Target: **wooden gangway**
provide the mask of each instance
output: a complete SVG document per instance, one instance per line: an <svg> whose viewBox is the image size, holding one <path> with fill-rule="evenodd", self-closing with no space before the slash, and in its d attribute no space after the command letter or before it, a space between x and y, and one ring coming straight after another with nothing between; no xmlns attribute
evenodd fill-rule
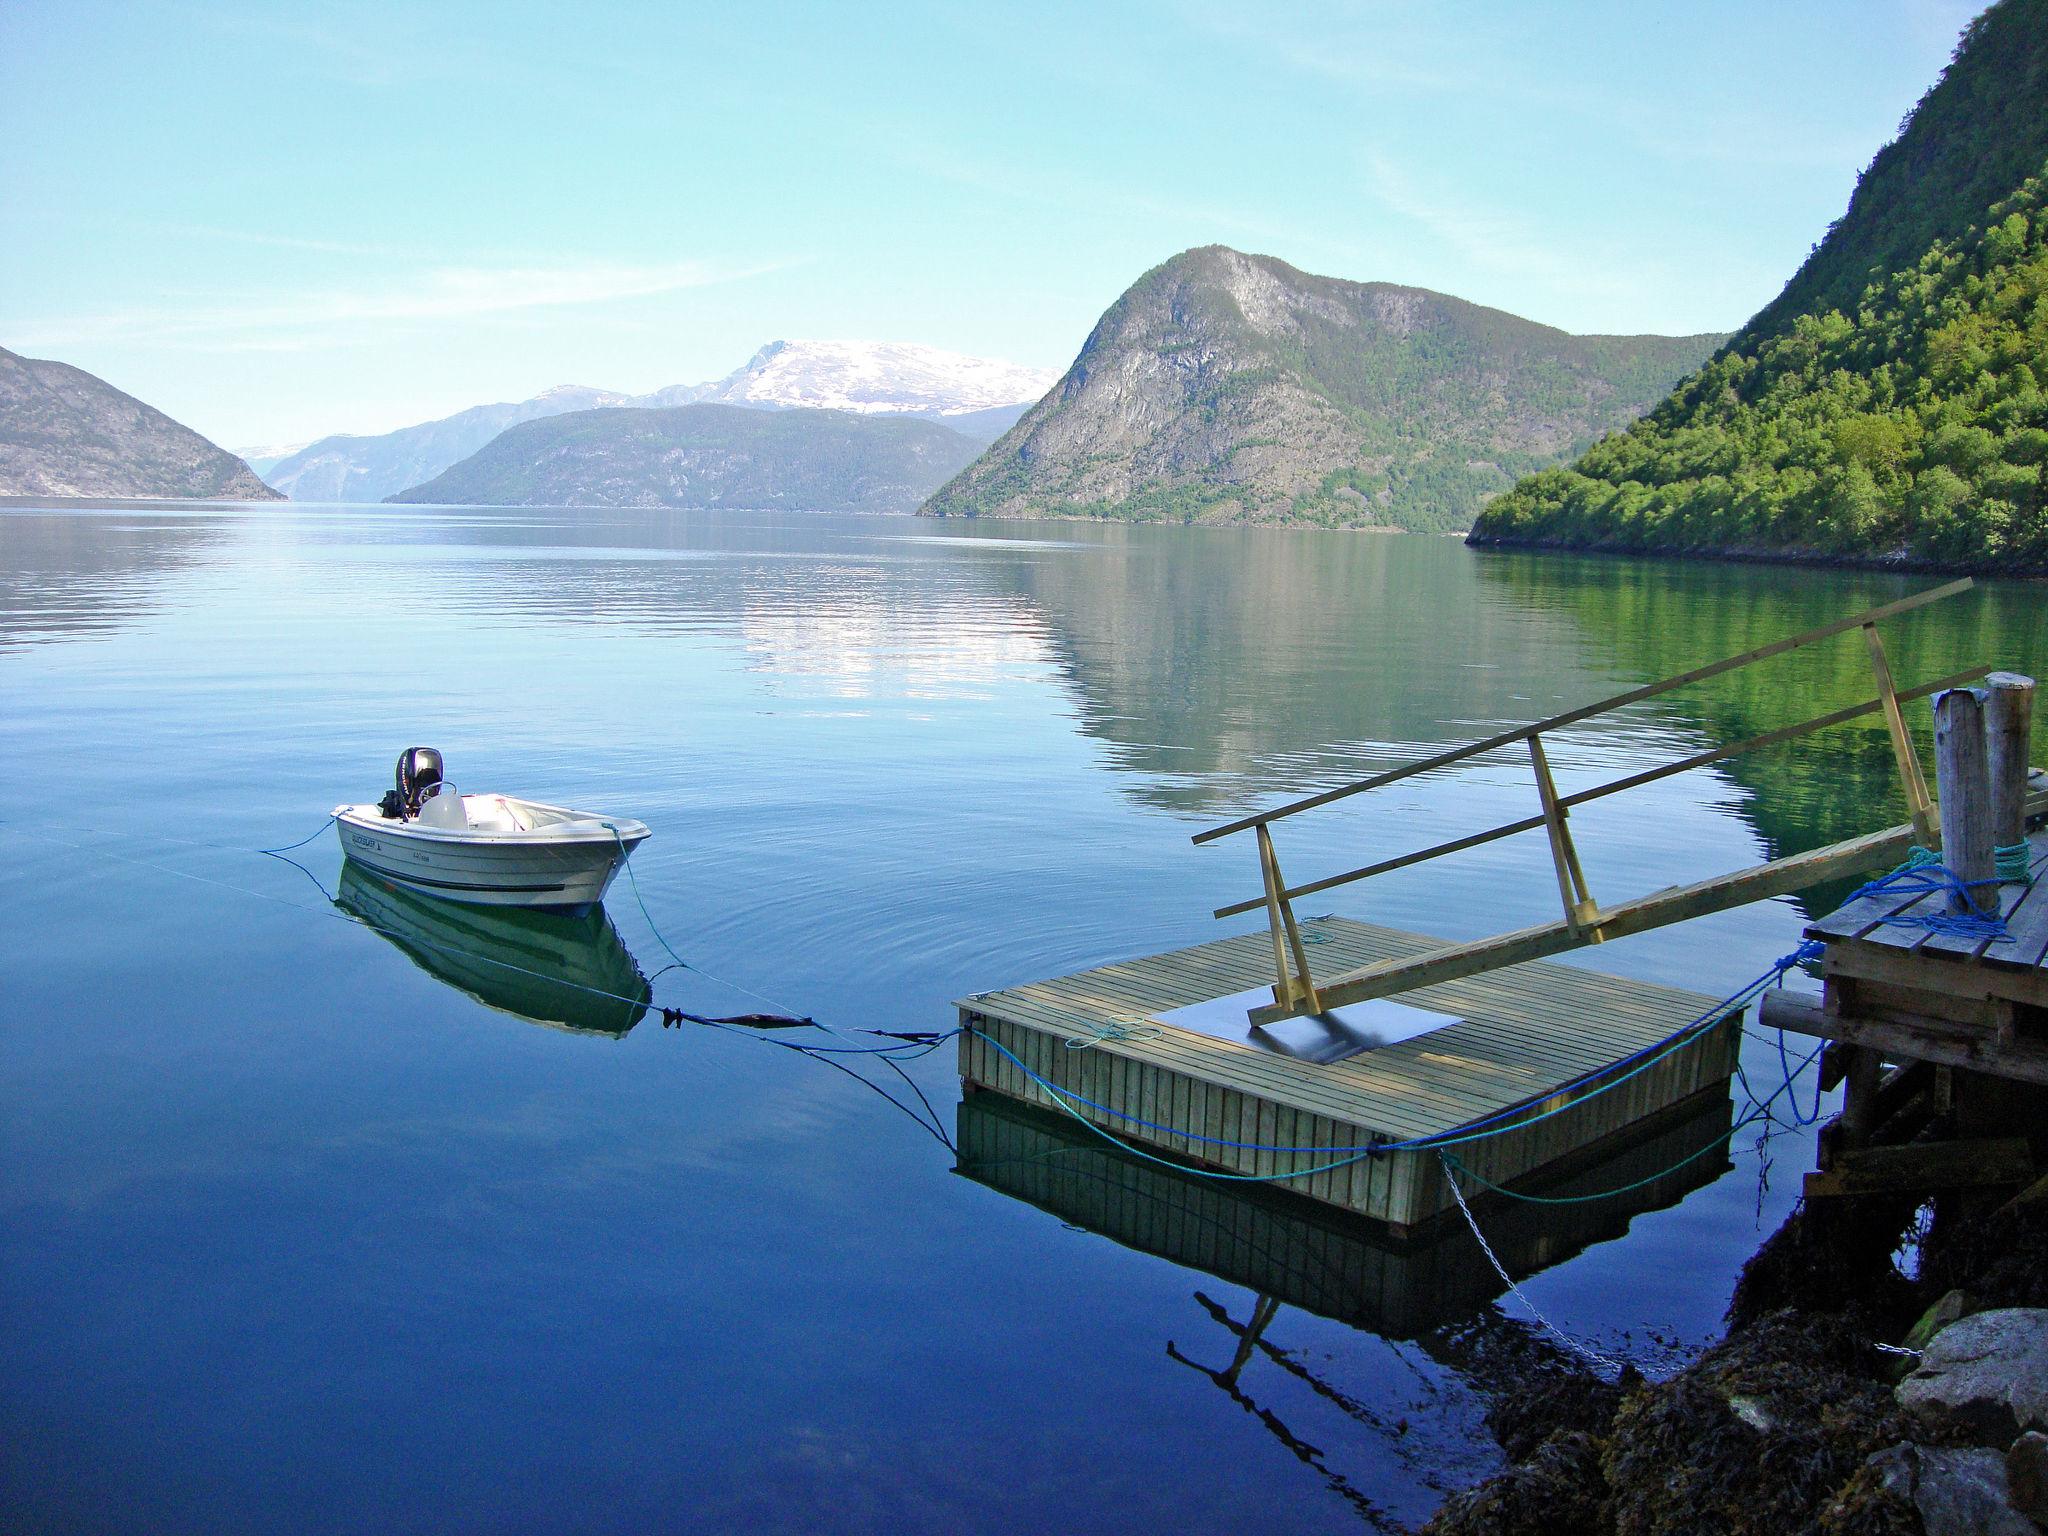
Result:
<svg viewBox="0 0 2048 1536"><path fill-rule="evenodd" d="M1900 705L1973 682L1992 670L1984 665L1901 689L1895 686L1879 623L1959 594L1974 584L1964 578L1707 665L1385 772L1262 811L1195 835L1197 845L1249 831L1255 835L1263 894L1216 909L1217 919L1261 909L1267 914L1274 976L1272 1002L1247 1010L1249 1023L1260 1026L1505 968L1894 864L1913 847L1937 843L1935 812ZM1700 881L1604 905L1591 892L1570 830L1569 813L1577 806L1873 714L1885 720L1909 817L1904 824ZM1544 746L1545 735L1678 689L1854 631L1863 632L1876 692L1863 702L1575 792L1559 794ZM1561 917L1474 941L1441 944L1316 977L1292 905L1300 898L1539 829L1548 836L1562 907ZM1358 868L1288 887L1282 875L1271 829L1283 820L1407 779L1517 746L1527 751L1539 808L1534 815Z"/></svg>

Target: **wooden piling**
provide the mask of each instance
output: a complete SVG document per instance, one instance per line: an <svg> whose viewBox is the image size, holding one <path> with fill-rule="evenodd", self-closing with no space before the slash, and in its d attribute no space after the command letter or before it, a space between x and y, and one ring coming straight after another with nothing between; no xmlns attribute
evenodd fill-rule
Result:
<svg viewBox="0 0 2048 1536"><path fill-rule="evenodd" d="M2004 671L1991 673L1985 680L1986 697L1985 714L1991 833L1994 844L2010 848L2024 839L2035 681L2029 677Z"/></svg>
<svg viewBox="0 0 2048 1536"><path fill-rule="evenodd" d="M1993 880L1995 874L1991 795L1985 725L1985 689L1962 688L1945 691L1934 699L1937 779L1943 863L1969 890L1952 893L1948 907L1955 914L1993 912L1999 907L1996 886L1975 884Z"/></svg>

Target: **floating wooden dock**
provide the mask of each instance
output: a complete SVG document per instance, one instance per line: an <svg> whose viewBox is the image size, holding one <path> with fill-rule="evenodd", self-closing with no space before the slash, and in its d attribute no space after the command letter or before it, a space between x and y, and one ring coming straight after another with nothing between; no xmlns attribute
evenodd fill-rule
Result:
<svg viewBox="0 0 2048 1536"><path fill-rule="evenodd" d="M1263 1180L1408 1232L1455 1205L1438 1153L1428 1148L1389 1151L1293 1179L1290 1171L1320 1169L1374 1143L1452 1136L1494 1117L1545 1117L1449 1149L1479 1179L1508 1186L1729 1078L1739 1035L1733 1019L1709 1026L1605 1093L1593 1091L1628 1070L1627 1061L1710 1012L1714 998L1541 961L1405 992L1401 1003L1443 1018L1433 1031L1330 1062L1301 1059L1262 1048L1238 1011L1239 1039L1183 1027L1159 1016L1272 982L1272 954L1261 932L962 999L959 1068L965 1083L1061 1113L1061 1105L1130 1143L1201 1167ZM1439 939L1329 916L1300 923L1300 938L1334 968L1362 967L1434 949Z"/></svg>

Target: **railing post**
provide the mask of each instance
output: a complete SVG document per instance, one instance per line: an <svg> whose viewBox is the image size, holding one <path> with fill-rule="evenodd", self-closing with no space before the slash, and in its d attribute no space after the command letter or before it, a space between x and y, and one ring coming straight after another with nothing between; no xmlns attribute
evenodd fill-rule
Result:
<svg viewBox="0 0 2048 1536"><path fill-rule="evenodd" d="M1566 920L1574 928L1588 931L1592 942L1600 942L1598 905L1592 900L1567 823L1567 811L1560 801L1538 733L1531 731L1528 743Z"/></svg>
<svg viewBox="0 0 2048 1536"><path fill-rule="evenodd" d="M1864 633L1916 840L1921 847L1933 847L1934 818L1921 768L1899 705L1884 646L1874 623L1866 622L1861 626Z"/></svg>
<svg viewBox="0 0 2048 1536"><path fill-rule="evenodd" d="M1291 1010L1299 1000L1312 1015L1323 1012L1306 957L1305 950L1280 871L1268 826L1262 822L1257 825L1256 832L1276 967L1275 1004ZM1287 955L1291 947L1296 969L1290 971Z"/></svg>

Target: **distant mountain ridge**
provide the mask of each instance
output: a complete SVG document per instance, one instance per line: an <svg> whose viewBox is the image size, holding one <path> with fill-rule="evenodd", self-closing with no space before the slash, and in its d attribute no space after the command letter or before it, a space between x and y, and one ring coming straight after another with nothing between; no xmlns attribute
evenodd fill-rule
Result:
<svg viewBox="0 0 2048 1536"><path fill-rule="evenodd" d="M2048 0L2000 0L1969 25L1948 68L1862 175L1848 208L1773 302L1643 420L1597 444L1574 464L1532 476L1489 505L1471 533L1473 543L1836 560L2023 573L2048 569Z"/></svg>
<svg viewBox="0 0 2048 1536"><path fill-rule="evenodd" d="M580 410L627 404L629 396L592 388L563 385L524 401L481 405L445 418L374 436L338 435L320 439L271 467L267 482L296 501L376 502L429 478L477 451L509 427L528 420Z"/></svg>
<svg viewBox="0 0 2048 1536"><path fill-rule="evenodd" d="M501 432L523 422L598 408L662 409L703 402L763 409L822 408L865 414L897 414L939 420L987 443L1000 434L1052 383L1055 373L910 343L789 340L771 342L725 378L703 384L671 386L639 396L575 386L558 386L526 401L478 406L443 419L373 436L336 435L319 440L270 465L267 481L297 500L363 502L382 500L424 483L480 450Z"/></svg>
<svg viewBox="0 0 2048 1536"><path fill-rule="evenodd" d="M978 453L981 444L942 424L900 412L867 414L800 407L767 409L699 402L672 408L596 409L528 421L509 428L465 461L388 500L416 504L778 508L835 512L907 512Z"/></svg>
<svg viewBox="0 0 2048 1536"><path fill-rule="evenodd" d="M81 369L60 362L30 359L0 348L0 494L137 498L279 500L238 458L154 408Z"/></svg>
<svg viewBox="0 0 2048 1536"><path fill-rule="evenodd" d="M1087 515L1141 520L1370 526L1463 531L1484 500L1527 471L1557 461L1633 418L1724 337L1577 336L1429 290L1313 276L1273 258L1213 245L1184 252L1142 276L1102 317L1063 379L981 458L922 509L936 516Z"/></svg>

